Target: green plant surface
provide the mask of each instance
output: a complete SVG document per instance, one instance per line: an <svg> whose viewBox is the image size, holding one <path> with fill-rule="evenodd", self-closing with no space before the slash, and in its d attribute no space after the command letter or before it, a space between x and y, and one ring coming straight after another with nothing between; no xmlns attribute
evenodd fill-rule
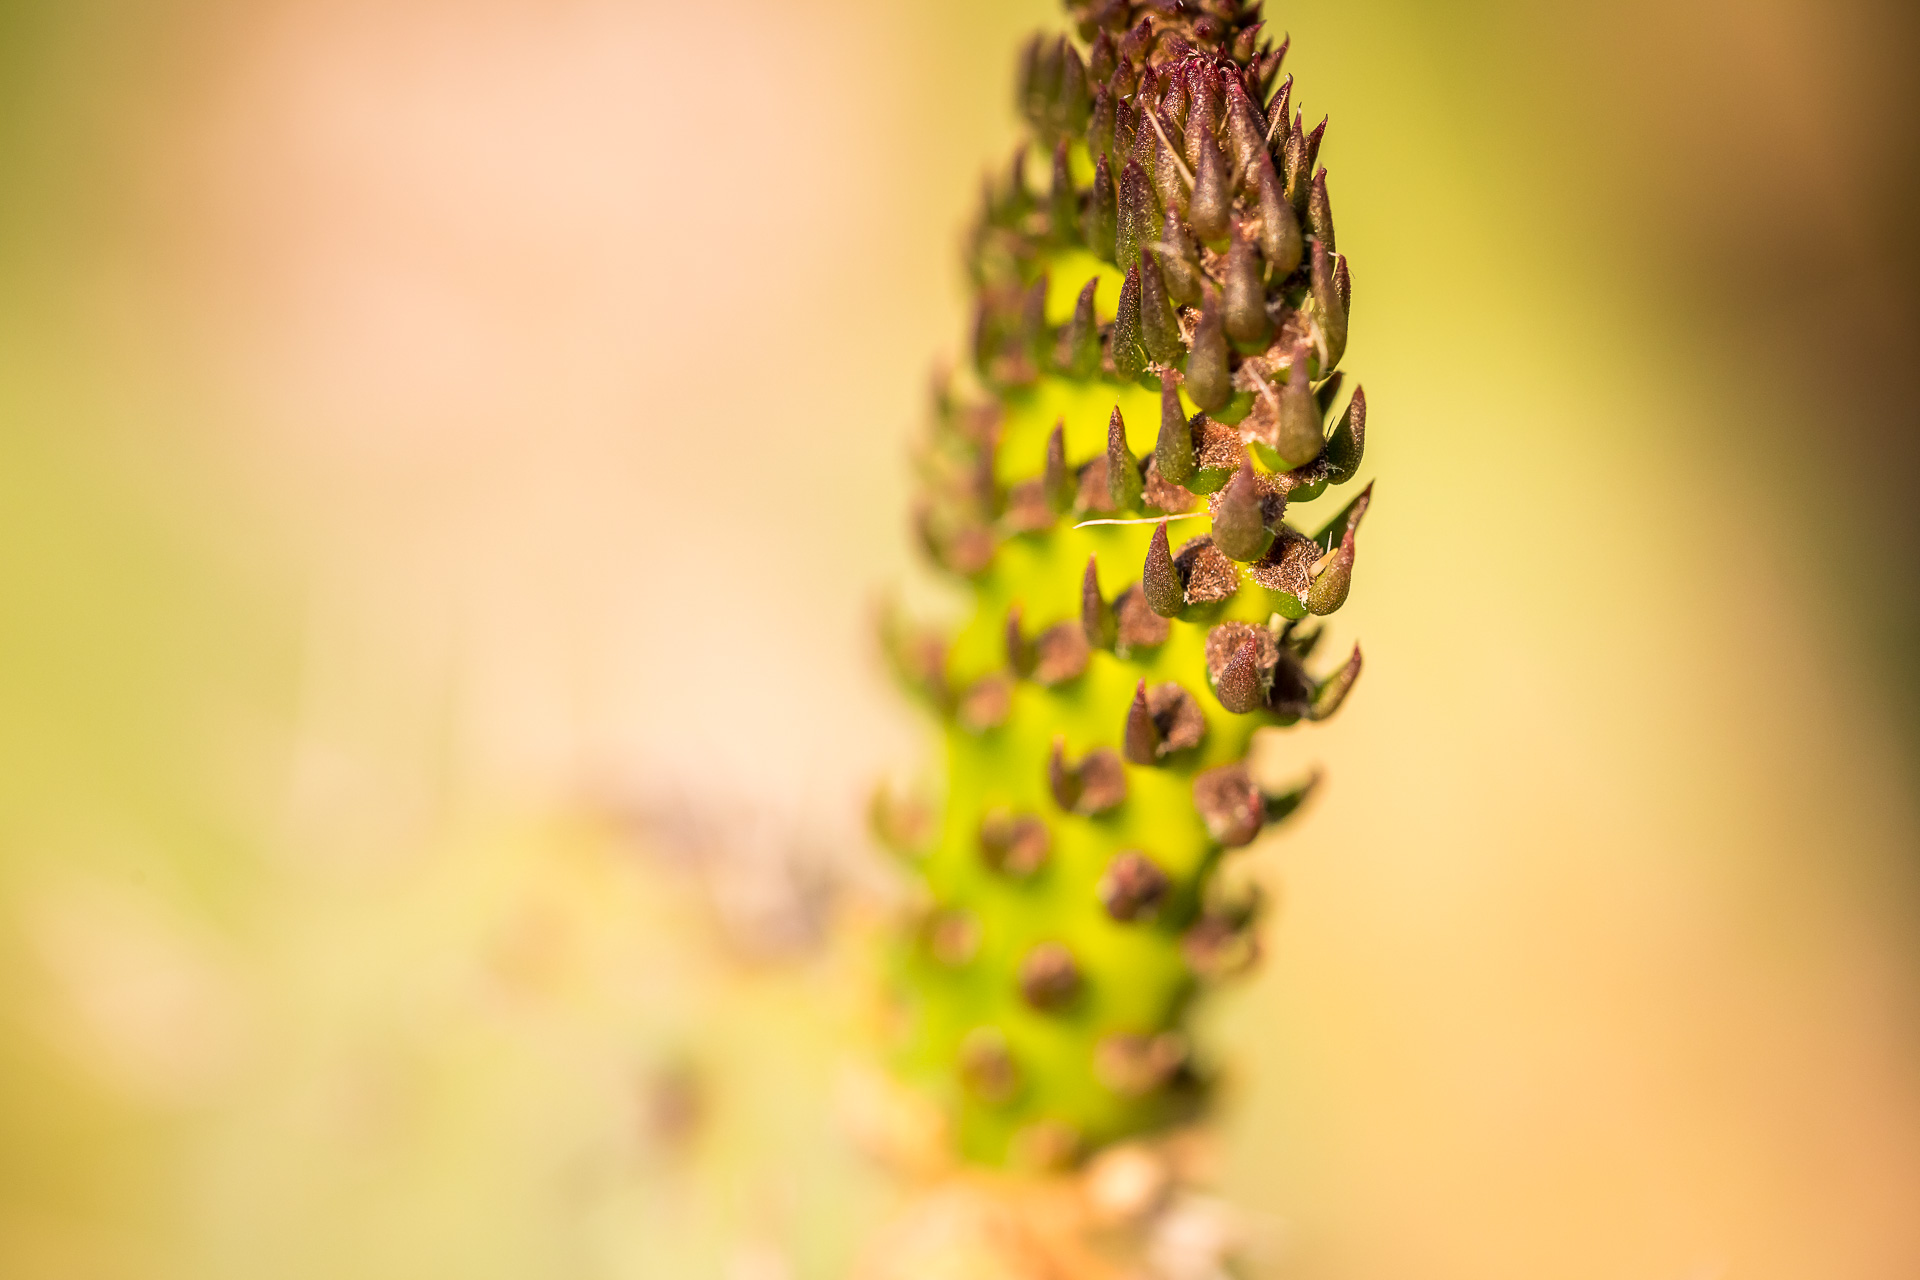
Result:
<svg viewBox="0 0 1920 1280"><path fill-rule="evenodd" d="M943 717L946 779L938 817L886 794L876 801L876 829L914 868L925 894L892 954L893 1029L899 1071L947 1105L960 1151L972 1161L1046 1167L1069 1162L1105 1143L1192 1117L1205 1103L1209 1074L1183 1032L1193 997L1252 963L1260 895L1231 854L1298 809L1315 782L1263 787L1244 764L1256 729L1331 716L1354 685L1361 659L1325 660L1318 619L1345 603L1370 487L1342 506L1323 494L1353 480L1364 455L1366 401L1358 388L1336 416L1352 284L1336 248L1318 128L1289 110L1293 85L1255 7L1232 0L1170 5L1111 2L1070 6L1076 37L1036 37L1023 56L1018 97L1031 137L988 188L967 251L977 302L972 366L938 390L933 431L920 458L919 536L930 559L970 588L972 617L949 635L888 618L886 644L902 679Z"/></svg>

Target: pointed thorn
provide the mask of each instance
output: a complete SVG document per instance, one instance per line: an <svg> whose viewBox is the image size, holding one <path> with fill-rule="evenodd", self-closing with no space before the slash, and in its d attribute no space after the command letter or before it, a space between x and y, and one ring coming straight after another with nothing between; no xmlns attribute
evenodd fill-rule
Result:
<svg viewBox="0 0 1920 1280"><path fill-rule="evenodd" d="M1116 263L1131 264L1135 262L1142 247L1158 241L1160 232L1156 199L1144 168L1135 160L1130 159L1124 166L1118 188L1118 221L1116 237Z"/></svg>
<svg viewBox="0 0 1920 1280"><path fill-rule="evenodd" d="M1004 630L1005 649L1009 668L1018 677L1025 677L1031 673L1033 657L1031 650L1024 636L1022 624L1022 611L1020 605L1015 604L1008 610Z"/></svg>
<svg viewBox="0 0 1920 1280"><path fill-rule="evenodd" d="M1229 237L1232 200L1226 161L1210 130L1203 128L1197 131L1197 154L1195 188L1189 206L1189 220L1194 234L1207 243L1217 245Z"/></svg>
<svg viewBox="0 0 1920 1280"><path fill-rule="evenodd" d="M1336 249L1333 224L1327 185L1327 171L1321 167L1313 177L1308 200L1308 221L1314 235L1331 253Z"/></svg>
<svg viewBox="0 0 1920 1280"><path fill-rule="evenodd" d="M1075 491L1075 478L1066 465L1064 438L1064 419L1060 419L1048 439L1043 484L1048 503L1056 513L1064 513L1072 507Z"/></svg>
<svg viewBox="0 0 1920 1280"><path fill-rule="evenodd" d="M1097 557L1090 557L1083 581L1081 621L1089 647L1104 650L1112 650L1117 642L1117 620L1113 608L1103 597L1098 580Z"/></svg>
<svg viewBox="0 0 1920 1280"><path fill-rule="evenodd" d="M1161 421L1155 449L1155 458L1160 477L1172 484L1183 485L1193 476L1196 468L1191 429L1180 400L1178 387L1170 377L1162 381Z"/></svg>
<svg viewBox="0 0 1920 1280"><path fill-rule="evenodd" d="M1330 254L1325 244L1315 241L1312 252L1312 291L1320 330L1326 346L1326 355L1322 370L1323 375L1335 369L1344 353L1348 334L1347 309L1334 285Z"/></svg>
<svg viewBox="0 0 1920 1280"><path fill-rule="evenodd" d="M1057 362L1063 371L1073 378L1084 380L1098 374L1100 366L1100 336L1096 310L1096 297L1099 279L1095 276L1080 291L1073 315L1061 334L1056 355Z"/></svg>
<svg viewBox="0 0 1920 1280"><path fill-rule="evenodd" d="M1259 666L1260 646L1256 639L1249 637L1243 641L1221 673L1215 686L1216 696L1224 708L1236 714L1248 714L1264 704L1264 697Z"/></svg>
<svg viewBox="0 0 1920 1280"><path fill-rule="evenodd" d="M1233 392L1228 348L1224 325L1224 304L1217 290L1208 284L1185 371L1187 393L1203 412L1217 411L1231 400Z"/></svg>
<svg viewBox="0 0 1920 1280"><path fill-rule="evenodd" d="M1364 459L1366 415L1366 401L1363 387L1356 387L1352 398L1327 443L1325 454L1328 465L1328 479L1335 484L1342 484L1353 478Z"/></svg>
<svg viewBox="0 0 1920 1280"><path fill-rule="evenodd" d="M1116 405L1110 417L1106 453L1108 495L1115 509L1126 512L1142 510L1143 480L1139 466L1128 449L1125 424L1120 408Z"/></svg>
<svg viewBox="0 0 1920 1280"><path fill-rule="evenodd" d="M1211 629L1206 640L1206 662L1209 681L1222 705L1236 714L1245 714L1266 705L1281 657L1278 643L1268 627L1236 621L1221 624Z"/></svg>
<svg viewBox="0 0 1920 1280"><path fill-rule="evenodd" d="M1185 354L1185 348L1162 273L1152 254L1142 251L1138 263L1141 285L1141 333L1142 345L1153 362L1164 367L1174 366Z"/></svg>
<svg viewBox="0 0 1920 1280"><path fill-rule="evenodd" d="M1350 590L1354 565L1357 530L1369 507L1372 487L1371 483L1323 530L1316 541L1319 546L1326 547L1338 538L1337 549L1324 556L1313 577L1305 602L1310 612L1317 616L1325 616L1338 610L1344 603Z"/></svg>
<svg viewBox="0 0 1920 1280"><path fill-rule="evenodd" d="M1050 231L1056 243L1073 244L1080 234L1078 192L1069 167L1067 142L1063 139L1056 144L1053 158L1052 181L1049 204Z"/></svg>
<svg viewBox="0 0 1920 1280"><path fill-rule="evenodd" d="M1057 736L1052 743L1048 766L1048 779L1049 789L1056 804L1063 810L1072 811L1080 801L1082 786L1079 774L1068 766L1065 756L1065 739Z"/></svg>
<svg viewBox="0 0 1920 1280"><path fill-rule="evenodd" d="M1363 662L1360 647L1356 644L1348 662L1331 677L1320 685L1315 694L1308 718L1316 722L1328 719L1338 711L1350 693L1360 674Z"/></svg>
<svg viewBox="0 0 1920 1280"><path fill-rule="evenodd" d="M1129 267L1119 298L1116 319L1111 332L1111 357L1117 375L1124 381L1135 381L1146 371L1147 355L1142 344L1142 286L1139 266L1135 265Z"/></svg>
<svg viewBox="0 0 1920 1280"><path fill-rule="evenodd" d="M1173 560L1168 539L1166 522L1162 521L1151 538L1143 572L1142 588L1149 607L1162 618L1177 618L1184 609L1184 582Z"/></svg>
<svg viewBox="0 0 1920 1280"><path fill-rule="evenodd" d="M1263 265L1258 251L1237 225L1232 232L1232 241L1225 267L1224 294L1226 335L1247 351L1264 349L1272 331L1266 307Z"/></svg>
<svg viewBox="0 0 1920 1280"><path fill-rule="evenodd" d="M1304 466L1319 456L1324 446L1319 405L1312 391L1309 370L1312 349L1304 338L1295 344L1290 357L1286 384L1280 389L1276 431L1272 447L1289 469Z"/></svg>
<svg viewBox="0 0 1920 1280"><path fill-rule="evenodd" d="M1249 459L1243 455L1240 466L1220 496L1213 518L1212 534L1215 546L1231 559L1245 563L1259 559L1271 544L1273 536L1266 526L1264 513L1265 503Z"/></svg>
<svg viewBox="0 0 1920 1280"><path fill-rule="evenodd" d="M1128 762L1138 765L1152 765L1158 760L1163 738L1149 708L1145 680L1140 680L1127 715L1123 740L1123 753Z"/></svg>
<svg viewBox="0 0 1920 1280"><path fill-rule="evenodd" d="M1091 251L1099 258L1110 263L1116 261L1114 256L1117 231L1118 205L1107 154L1103 152L1097 156L1095 173L1085 213L1084 240Z"/></svg>
<svg viewBox="0 0 1920 1280"><path fill-rule="evenodd" d="M1281 279L1291 275L1301 261L1303 244L1299 220L1291 204L1285 199L1281 183L1269 156L1263 150L1253 173L1261 219L1260 247L1273 274Z"/></svg>

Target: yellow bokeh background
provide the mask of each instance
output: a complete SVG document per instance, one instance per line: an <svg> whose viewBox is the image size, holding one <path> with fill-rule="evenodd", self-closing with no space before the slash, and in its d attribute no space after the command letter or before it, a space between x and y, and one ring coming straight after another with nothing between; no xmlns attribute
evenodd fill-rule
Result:
<svg viewBox="0 0 1920 1280"><path fill-rule="evenodd" d="M860 1050L858 932L815 938L815 881L868 881L858 815L868 781L924 757L924 733L881 680L866 630L876 594L909 573L907 451L932 365L964 332L958 238L983 172L1012 146L1011 49L1050 6L786 2L17 0L0 5L0 1274L9 1277L836 1277L897 1193L843 1136L841 1095ZM1356 289L1349 368L1368 388L1377 496L1338 633L1366 644L1367 675L1337 722L1287 740L1332 781L1309 815L1259 856L1284 898L1261 975L1207 1012L1228 1067L1223 1189L1270 1226L1273 1275L1347 1278L1888 1277L1920 1274L1920 815L1915 808L1915 449L1912 17L1865 1L1562 5L1357 0L1282 10L1300 101L1333 117L1324 154Z"/></svg>

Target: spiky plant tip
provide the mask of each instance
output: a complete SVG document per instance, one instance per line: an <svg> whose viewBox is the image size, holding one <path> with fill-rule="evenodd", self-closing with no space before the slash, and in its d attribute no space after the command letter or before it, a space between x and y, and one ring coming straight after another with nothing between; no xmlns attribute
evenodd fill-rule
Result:
<svg viewBox="0 0 1920 1280"><path fill-rule="evenodd" d="M1245 761L1255 729L1325 719L1343 703L1360 671L1360 652L1328 671L1314 657L1323 618L1347 601L1370 487L1321 522L1288 517L1356 476L1364 456L1367 401L1358 386L1336 417L1351 298L1350 267L1337 252L1326 171L1316 165L1327 123L1308 127L1256 5L1233 0L1090 0L1069 5L1073 34L1033 39L1021 54L1017 99L1030 136L987 189L966 250L975 296L971 362L962 388L942 386L922 463L916 526L929 559L971 589L973 617L951 636L891 628L887 647L903 679L943 720L948 778L941 815L877 814L923 884L924 911L894 949L898 1069L945 1104L961 1153L976 1163L1052 1167L1197 1114L1209 1076L1184 1032L1193 997L1251 964L1259 905L1231 855L1298 809L1318 778L1269 790Z"/></svg>

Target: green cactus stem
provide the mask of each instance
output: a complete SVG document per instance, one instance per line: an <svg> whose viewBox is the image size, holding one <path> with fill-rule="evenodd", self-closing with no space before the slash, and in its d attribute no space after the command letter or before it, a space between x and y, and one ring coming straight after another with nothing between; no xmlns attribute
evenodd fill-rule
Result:
<svg viewBox="0 0 1920 1280"><path fill-rule="evenodd" d="M1307 129L1256 6L1239 0L1088 0L1069 6L1078 37L1036 38L1023 53L1017 98L1031 138L993 180L966 248L976 296L972 368L937 394L916 519L926 555L972 590L972 620L944 637L890 621L886 645L903 679L942 717L948 766L938 820L885 804L877 825L922 880L926 907L894 951L899 1071L947 1105L961 1153L983 1164L1061 1165L1103 1144L1193 1117L1207 1090L1183 1028L1195 995L1253 961L1258 898L1230 855L1297 808L1314 782L1266 792L1244 764L1256 728L1327 719L1352 690L1362 659L1317 662L1322 618L1347 600L1369 488L1321 520L1289 521L1361 468L1367 401L1357 386L1333 425L1351 296L1348 262L1336 253L1326 171L1316 166L1326 122Z"/></svg>

